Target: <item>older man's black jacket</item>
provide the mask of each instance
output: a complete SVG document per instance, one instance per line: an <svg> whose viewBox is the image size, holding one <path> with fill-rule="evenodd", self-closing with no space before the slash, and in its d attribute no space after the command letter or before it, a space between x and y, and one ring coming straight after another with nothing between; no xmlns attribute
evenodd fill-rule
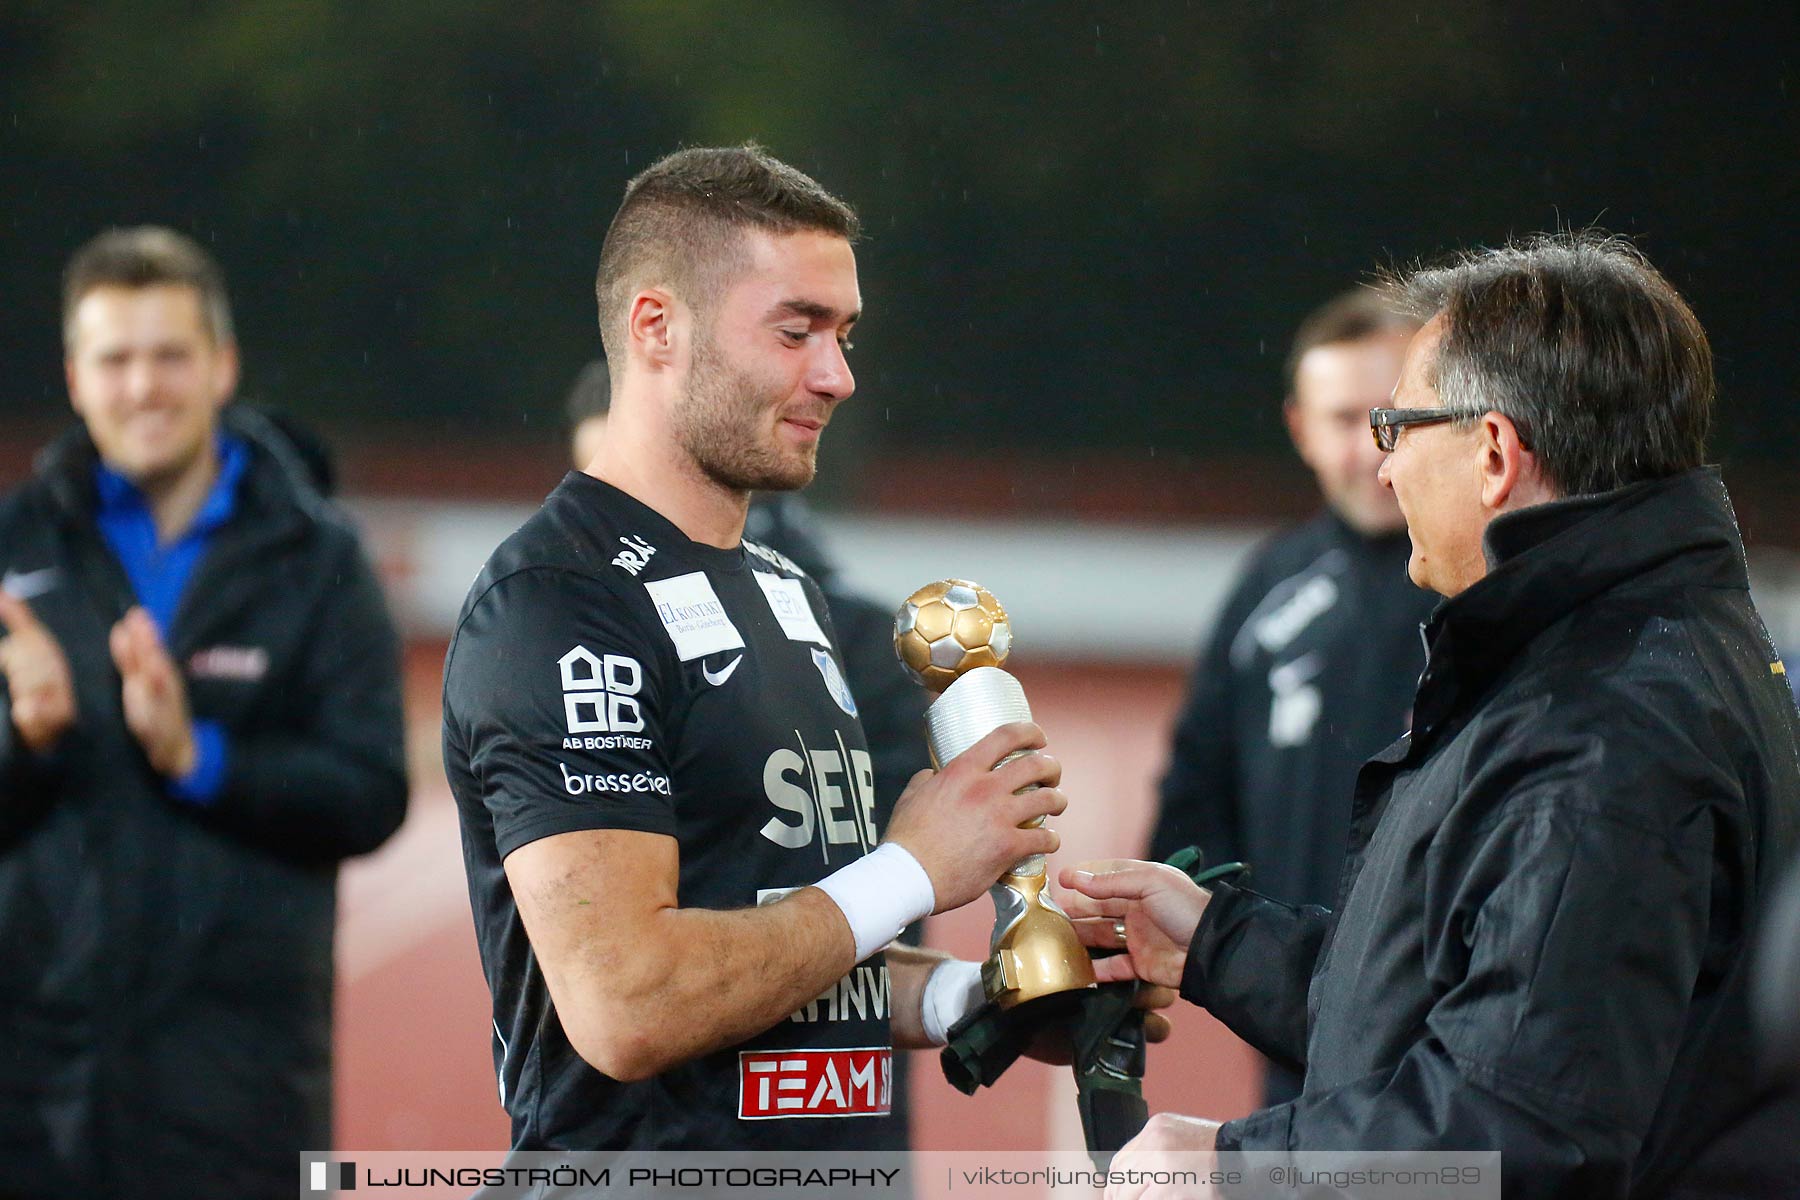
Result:
<svg viewBox="0 0 1800 1200"><path fill-rule="evenodd" d="M126 728L106 633L134 601L129 581L94 524L93 448L79 435L47 450L36 477L0 504L0 567L60 641L74 674L80 717L49 761L37 761L16 743L4 686L0 684L0 1196L229 1197L293 1193L298 1150L325 1147L329 1137L332 941L337 860L374 848L398 826L406 804L396 640L377 585L350 526L309 488L279 435L247 415L232 420L253 451L233 518L215 534L187 589L169 637L196 716L222 721L230 743L228 777L216 802L203 810L170 797Z"/></svg>
<svg viewBox="0 0 1800 1200"><path fill-rule="evenodd" d="M1535 507L1495 520L1488 532L1489 575L1433 613L1412 732L1367 763L1357 781L1349 862L1335 914L1218 889L1191 948L1183 990L1269 1056L1306 1068L1302 1097L1224 1126L1220 1147L1249 1149L1500 1149L1509 1196L1629 1197L1675 1194L1785 1195L1800 1184L1796 1110L1761 1084L1748 1005L1756 913L1800 840L1800 784L1794 704L1775 652L1751 603L1736 522L1716 471L1700 470L1599 496Z"/></svg>

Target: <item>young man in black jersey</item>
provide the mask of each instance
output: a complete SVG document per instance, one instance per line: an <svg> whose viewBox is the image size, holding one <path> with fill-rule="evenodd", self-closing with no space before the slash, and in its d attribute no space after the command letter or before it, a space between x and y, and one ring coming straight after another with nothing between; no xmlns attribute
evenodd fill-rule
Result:
<svg viewBox="0 0 1800 1200"><path fill-rule="evenodd" d="M883 831L874 827L872 765L819 590L789 559L741 538L750 491L800 488L813 477L819 436L854 384L844 352L860 311L850 210L807 177L752 147L679 151L632 180L603 247L596 290L614 394L607 439L585 472L571 473L536 516L496 552L473 587L446 661L445 741L486 974L495 999L496 1066L519 1149L895 1148L904 1144L889 1098L892 1047L930 1046L980 997L976 965L889 943L906 923L979 897L1010 862L1057 848L1056 834L1020 824L1064 809L1056 760L1034 753L994 769L1008 754L1045 745L1036 726L1005 726L939 772L915 776Z"/></svg>

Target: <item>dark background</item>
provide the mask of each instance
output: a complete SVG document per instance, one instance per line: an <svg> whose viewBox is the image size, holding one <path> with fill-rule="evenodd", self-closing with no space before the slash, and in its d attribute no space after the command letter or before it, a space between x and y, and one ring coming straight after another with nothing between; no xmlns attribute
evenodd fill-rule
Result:
<svg viewBox="0 0 1800 1200"><path fill-rule="evenodd" d="M641 2L560 6L484 1L13 2L0 6L0 282L6 430L62 420L57 282L66 255L105 224L163 221L200 236L227 267L247 363L245 394L318 420L342 441L430 447L437 439L544 445L560 436L561 395L581 362L598 353L590 281L604 227L629 174L676 145L757 139L853 201L870 230L859 257L868 318L855 339L859 394L834 427L828 460L1012 457L1036 463L1149 461L1203 474L1210 464L1288 458L1275 412L1284 343L1308 307L1377 266L1547 228L1595 224L1634 236L1690 299L1713 336L1723 387L1716 453L1743 475L1767 479L1796 451L1796 184L1799 5L1768 4L1760 20L1720 18L1735 5L1240 3L1132 6Z"/></svg>

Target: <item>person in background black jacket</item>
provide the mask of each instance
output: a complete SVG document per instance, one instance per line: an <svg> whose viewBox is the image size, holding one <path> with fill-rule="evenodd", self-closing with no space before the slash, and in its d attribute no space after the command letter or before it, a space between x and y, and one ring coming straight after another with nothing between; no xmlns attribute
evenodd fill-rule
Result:
<svg viewBox="0 0 1800 1200"><path fill-rule="evenodd" d="M0 1193L34 1197L236 1197L290 1194L299 1150L329 1148L332 955L337 862L378 847L401 823L406 800L397 640L374 575L346 518L316 494L292 448L264 418L228 410L238 365L222 279L209 257L189 239L160 228L108 231L76 254L65 277L66 367L73 405L84 424L41 454L36 476L0 504L0 924Z"/></svg>
<svg viewBox="0 0 1800 1200"><path fill-rule="evenodd" d="M1411 579L1447 598L1432 616L1411 731L1365 764L1354 789L1352 847L1339 911L1285 905L1221 883L1208 893L1171 868L1114 861L1067 869L1062 876L1090 944L1129 947L1100 971L1173 983L1270 1056L1305 1069L1299 1098L1224 1124L1161 1114L1120 1154L1115 1171L1163 1162L1171 1151L1498 1149L1507 1197L1800 1196L1800 1101L1765 1072L1751 1015L1757 923L1800 840L1799 722L1779 658L1750 599L1742 543L1718 472L1702 465L1714 388L1707 336L1681 297L1630 244L1587 233L1541 237L1393 280L1391 295L1426 323L1410 345L1393 406L1369 414L1387 456L1381 471L1408 519Z"/></svg>
<svg viewBox="0 0 1800 1200"><path fill-rule="evenodd" d="M1390 396L1415 322L1392 311L1373 290L1358 289L1330 300L1301 322L1287 360L1284 420L1297 451L1316 478L1327 507L1313 519L1275 535L1256 550L1224 605L1192 676L1188 698L1176 726L1149 854L1156 861L1196 844L1210 864L1247 861L1256 890L1287 903L1334 904L1349 828L1349 794L1359 764L1405 730L1424 655L1418 629L1437 599L1406 579L1407 542L1399 506L1377 477L1382 455L1369 438L1367 412ZM1264 1080L1265 1103L1278 1103L1299 1094L1300 1075L1270 1062Z"/></svg>

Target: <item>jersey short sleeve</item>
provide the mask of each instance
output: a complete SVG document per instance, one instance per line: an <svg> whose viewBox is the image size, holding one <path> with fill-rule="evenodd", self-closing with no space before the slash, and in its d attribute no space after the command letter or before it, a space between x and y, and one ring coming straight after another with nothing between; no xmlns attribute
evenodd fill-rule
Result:
<svg viewBox="0 0 1800 1200"><path fill-rule="evenodd" d="M576 830L619 829L675 835L676 819L668 738L663 717L667 698L661 652L625 601L592 577L556 568L533 568L500 578L471 604L452 644L445 668L445 704L450 723L466 750L468 771L490 815L499 856L539 838Z"/></svg>

